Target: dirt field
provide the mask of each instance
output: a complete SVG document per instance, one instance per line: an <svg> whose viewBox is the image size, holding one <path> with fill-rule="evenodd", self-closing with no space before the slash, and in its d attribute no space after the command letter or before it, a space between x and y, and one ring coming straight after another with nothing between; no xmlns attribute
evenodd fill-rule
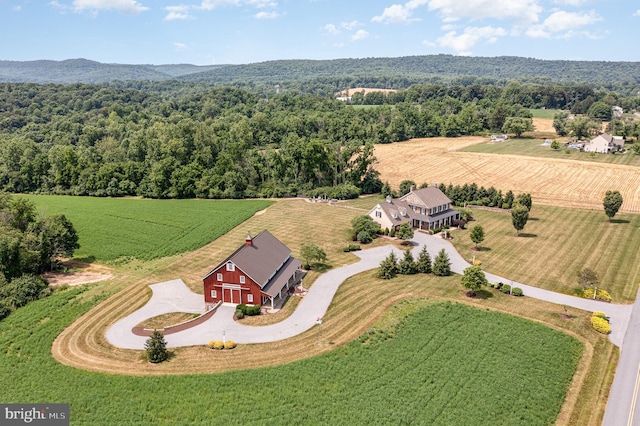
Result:
<svg viewBox="0 0 640 426"><path fill-rule="evenodd" d="M403 179L411 179L418 184L425 183L465 184L475 182L486 187L493 186L504 191L511 189L516 193L523 192L531 193L534 201L542 204L595 209L602 209L602 200L607 190L619 190L624 200L621 211L640 212L640 171L637 167L580 161L478 153L456 152L458 149L488 140L481 137L462 137L458 138L438 138L422 139L376 146L375 153L379 163L376 167L380 172L382 181L388 181L395 189Z"/></svg>
<svg viewBox="0 0 640 426"><path fill-rule="evenodd" d="M536 132L554 132L555 134L555 130L553 127L553 119L533 118L533 122L534 128Z"/></svg>
<svg viewBox="0 0 640 426"><path fill-rule="evenodd" d="M381 92L385 94L389 93L390 92L396 92L396 90L392 89L367 88L357 87L359 88L352 88L341 91L336 93L337 96L347 96L348 92L348 95L352 95L357 92L364 92L363 94L365 95L372 92Z"/></svg>
<svg viewBox="0 0 640 426"><path fill-rule="evenodd" d="M113 275L108 267L97 264L91 264L70 260L63 262L64 267L69 270L66 272L48 272L43 275L53 287L66 285L73 286L103 281L111 279Z"/></svg>

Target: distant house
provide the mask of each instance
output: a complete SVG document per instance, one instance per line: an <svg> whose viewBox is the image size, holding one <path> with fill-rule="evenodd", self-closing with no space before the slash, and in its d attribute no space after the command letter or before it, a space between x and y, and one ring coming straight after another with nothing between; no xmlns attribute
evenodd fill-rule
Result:
<svg viewBox="0 0 640 426"><path fill-rule="evenodd" d="M622 107L618 106L613 106L612 109L612 117L615 118L619 118L623 116L624 112Z"/></svg>
<svg viewBox="0 0 640 426"><path fill-rule="evenodd" d="M292 251L265 229L255 237L247 236L245 243L203 277L205 305L207 310L220 301L224 303L258 305L263 306L268 304L272 308L288 297L289 290L300 282L305 273L301 269L301 261L291 256Z"/></svg>
<svg viewBox="0 0 640 426"><path fill-rule="evenodd" d="M429 230L444 226L452 225L453 221L460 218L460 212L451 208L451 201L436 185L420 189L411 188L410 192L400 198L387 197L386 201L375 206L367 213L384 229L396 228L407 221L414 228Z"/></svg>
<svg viewBox="0 0 640 426"><path fill-rule="evenodd" d="M507 140L508 138L509 137L505 134L501 135L491 135L491 141L494 142L503 142Z"/></svg>
<svg viewBox="0 0 640 426"><path fill-rule="evenodd" d="M613 136L607 133L603 133L594 138L588 142L585 143L583 148L585 152L606 153L619 150L624 147L624 138L620 136Z"/></svg>

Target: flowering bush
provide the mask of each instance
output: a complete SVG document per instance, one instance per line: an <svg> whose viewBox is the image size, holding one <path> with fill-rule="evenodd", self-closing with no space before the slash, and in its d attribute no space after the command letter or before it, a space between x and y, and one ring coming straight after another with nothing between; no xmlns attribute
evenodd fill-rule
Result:
<svg viewBox="0 0 640 426"><path fill-rule="evenodd" d="M604 334L610 334L611 330L611 328L609 322L605 319L599 316L593 315L592 315L591 319L591 323L594 329L598 332Z"/></svg>
<svg viewBox="0 0 640 426"><path fill-rule="evenodd" d="M224 349L234 349L237 345L234 341L230 340L229 340L224 343Z"/></svg>
<svg viewBox="0 0 640 426"><path fill-rule="evenodd" d="M595 300L596 299L611 302L612 299L610 295L606 290L598 289L597 288ZM588 288L584 290L583 291L583 297L586 298L590 299L594 299L594 288Z"/></svg>

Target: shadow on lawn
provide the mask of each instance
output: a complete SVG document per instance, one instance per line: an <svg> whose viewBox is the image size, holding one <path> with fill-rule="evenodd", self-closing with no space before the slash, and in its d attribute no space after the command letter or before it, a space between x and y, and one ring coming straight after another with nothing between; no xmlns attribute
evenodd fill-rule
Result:
<svg viewBox="0 0 640 426"><path fill-rule="evenodd" d="M519 237L526 238L533 238L537 237L537 234L527 233L521 233L517 236Z"/></svg>
<svg viewBox="0 0 640 426"><path fill-rule="evenodd" d="M629 223L629 220L621 219L612 219L611 218L610 223L619 224L625 224Z"/></svg>

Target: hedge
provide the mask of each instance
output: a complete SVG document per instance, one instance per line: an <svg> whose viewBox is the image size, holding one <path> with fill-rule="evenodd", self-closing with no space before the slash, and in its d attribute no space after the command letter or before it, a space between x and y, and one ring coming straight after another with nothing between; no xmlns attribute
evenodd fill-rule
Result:
<svg viewBox="0 0 640 426"><path fill-rule="evenodd" d="M611 330L611 328L609 322L605 319L599 316L592 315L591 318L591 323L594 329L598 332L604 334L610 334Z"/></svg>

